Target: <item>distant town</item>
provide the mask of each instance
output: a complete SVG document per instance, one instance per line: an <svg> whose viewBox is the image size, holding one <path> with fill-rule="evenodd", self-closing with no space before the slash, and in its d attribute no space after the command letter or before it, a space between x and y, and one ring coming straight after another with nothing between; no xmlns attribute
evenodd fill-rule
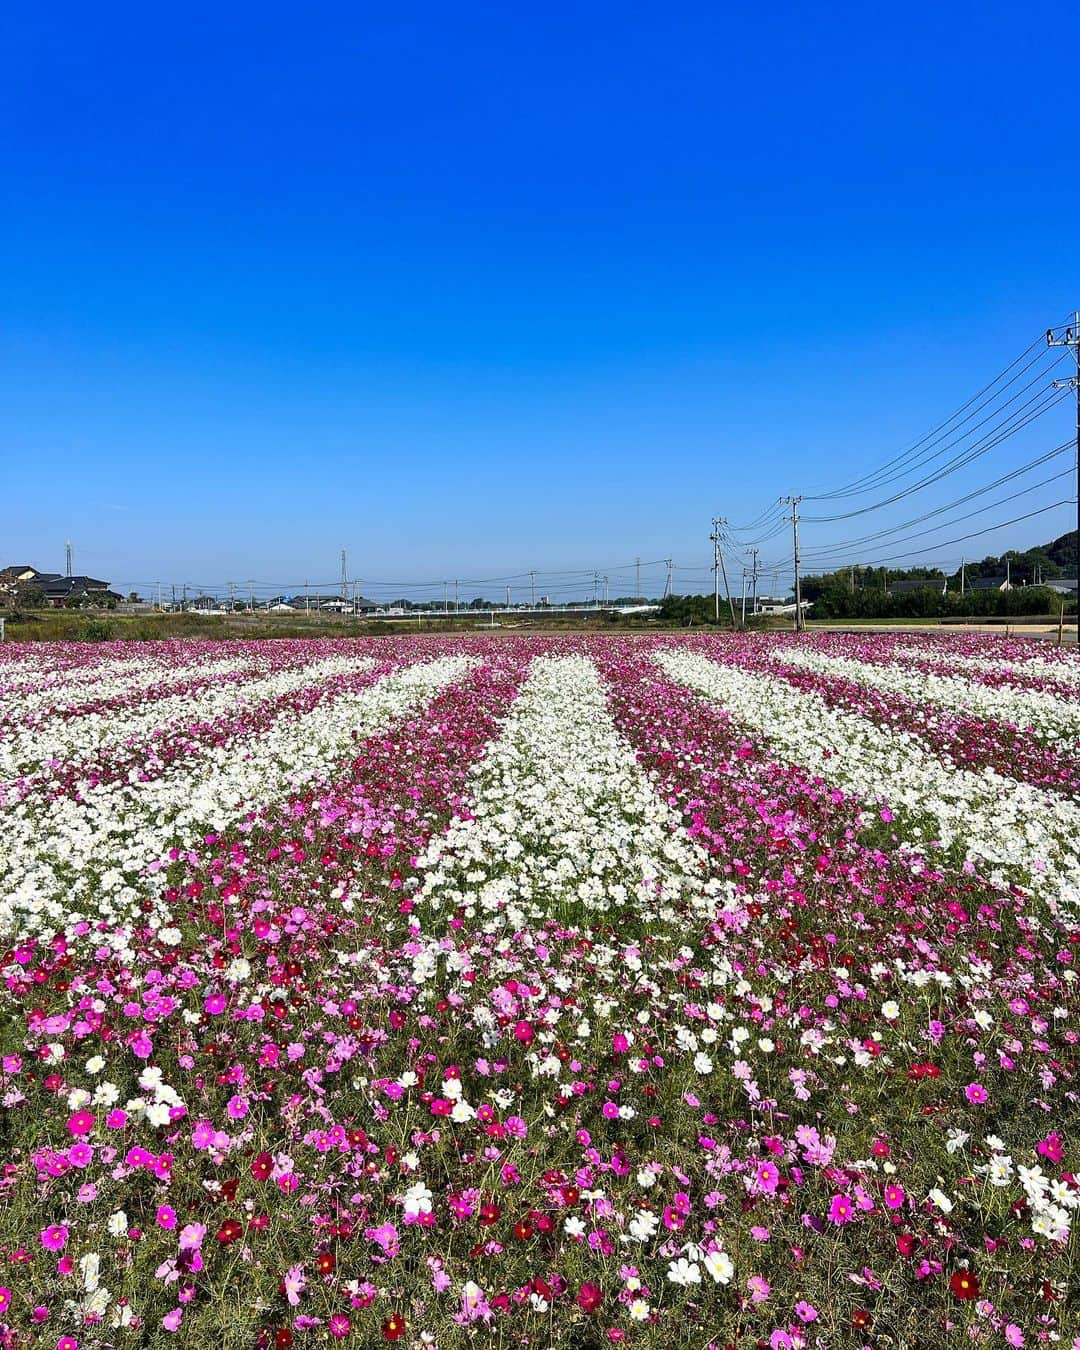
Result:
<svg viewBox="0 0 1080 1350"><path fill-rule="evenodd" d="M150 596L116 590L108 580L73 572L71 544L67 545L65 573L41 570L30 564L13 564L0 568L0 608L10 612L56 609L107 609L129 614L188 613L206 616L257 612L284 615L301 613L393 618L529 611L629 614L659 611L671 619L683 615L697 622L717 618L722 593L725 607L741 610L741 619L791 616L796 608L794 594L764 594L758 591L758 572L742 568L741 594L721 590L717 576L714 595L674 595L670 563L664 594L608 596L607 577L594 576L593 595L566 602L538 592L545 573L535 571L528 601L507 589L505 601L478 596L463 601L454 582L445 583L442 597L419 600L402 597L377 601L360 594L359 583L347 578L342 552L342 585L334 590L303 588L293 592L259 596L252 582L241 595L232 584L227 595L198 592L186 585L158 584ZM805 574L802 579L802 607L819 618L932 616L967 611L974 613L1053 613L1063 605L1071 609L1077 597L1075 530L1047 544L964 562L952 573L929 567L898 569L856 564L831 571Z"/></svg>

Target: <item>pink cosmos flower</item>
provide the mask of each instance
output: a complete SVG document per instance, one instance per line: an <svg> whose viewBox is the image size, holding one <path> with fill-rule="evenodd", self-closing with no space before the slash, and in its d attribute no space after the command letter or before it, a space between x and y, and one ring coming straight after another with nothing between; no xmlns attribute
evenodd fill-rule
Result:
<svg viewBox="0 0 1080 1350"><path fill-rule="evenodd" d="M780 1173L774 1163L766 1162L759 1166L755 1178L756 1185L759 1191L765 1194L772 1194L776 1191L780 1178Z"/></svg>
<svg viewBox="0 0 1080 1350"><path fill-rule="evenodd" d="M903 1206L905 1199L905 1192L903 1187L897 1183L893 1183L886 1187L884 1194L885 1202L888 1208L893 1209L897 1209Z"/></svg>
<svg viewBox="0 0 1080 1350"><path fill-rule="evenodd" d="M761 1303L767 1300L771 1292L771 1286L763 1276L755 1275L748 1278L747 1287L753 1304Z"/></svg>
<svg viewBox="0 0 1080 1350"><path fill-rule="evenodd" d="M193 1251L199 1249L207 1233L207 1227L199 1223L189 1223L181 1231L179 1238L179 1250L184 1251Z"/></svg>
<svg viewBox="0 0 1080 1350"><path fill-rule="evenodd" d="M61 1225L54 1225L47 1228L40 1233L40 1240L43 1247L51 1251L61 1251L66 1243L68 1235L68 1229Z"/></svg>
<svg viewBox="0 0 1080 1350"><path fill-rule="evenodd" d="M177 1221L177 1217L174 1209L167 1205L163 1205L158 1208L156 1217L158 1225L163 1228L171 1230L175 1227Z"/></svg>
<svg viewBox="0 0 1080 1350"><path fill-rule="evenodd" d="M988 1092L982 1084L978 1083L971 1083L965 1089L965 1096L969 1103L976 1104L984 1104L988 1099Z"/></svg>
<svg viewBox="0 0 1080 1350"><path fill-rule="evenodd" d="M192 1145L197 1150L202 1150L210 1148L214 1137L215 1131L211 1121L200 1121L195 1125L192 1135Z"/></svg>
<svg viewBox="0 0 1080 1350"><path fill-rule="evenodd" d="M847 1223L852 1219L854 1212L854 1206L849 1197L837 1194L832 1197L828 1217L834 1223L840 1225Z"/></svg>
<svg viewBox="0 0 1080 1350"><path fill-rule="evenodd" d="M1062 1162L1064 1155L1063 1142L1060 1135L1055 1132L1050 1132L1036 1144L1037 1153L1055 1163Z"/></svg>
<svg viewBox="0 0 1080 1350"><path fill-rule="evenodd" d="M290 1305L295 1306L299 1304L301 1295L306 1287L306 1282L301 1265L293 1265L286 1273L283 1279L283 1286L286 1298Z"/></svg>
<svg viewBox="0 0 1080 1350"><path fill-rule="evenodd" d="M163 1317L162 1322L162 1326L166 1331L175 1332L179 1329L183 1316L183 1308L178 1306Z"/></svg>

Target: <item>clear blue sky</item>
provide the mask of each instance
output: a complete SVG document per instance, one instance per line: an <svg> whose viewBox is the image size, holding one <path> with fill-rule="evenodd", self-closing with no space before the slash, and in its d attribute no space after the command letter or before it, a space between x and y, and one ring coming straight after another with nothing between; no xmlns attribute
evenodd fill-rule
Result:
<svg viewBox="0 0 1080 1350"><path fill-rule="evenodd" d="M746 520L775 495L839 483L883 460L955 407L1080 299L1075 88L1080 19L1071 7L1003 4L380 6L70 4L9 7L0 59L0 446L5 500L0 558L61 570L65 538L75 541L77 568L127 586L155 581L334 581L342 544L361 579L423 579L613 565L635 557L705 563L711 514ZM958 495L1071 432L1063 407L1022 448L1009 447L858 533ZM967 550L1048 539L1072 524L1063 508ZM809 545L842 539L819 528Z"/></svg>

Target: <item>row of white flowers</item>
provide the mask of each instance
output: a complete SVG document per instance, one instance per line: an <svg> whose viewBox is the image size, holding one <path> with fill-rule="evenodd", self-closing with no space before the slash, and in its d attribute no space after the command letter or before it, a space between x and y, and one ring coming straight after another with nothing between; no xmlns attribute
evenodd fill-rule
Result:
<svg viewBox="0 0 1080 1350"><path fill-rule="evenodd" d="M11 778L40 771L50 760L81 761L110 746L138 743L164 730L176 730L195 723L209 721L240 710L260 700L270 700L330 678L363 672L375 664L372 658L335 656L298 669L285 669L250 680L223 680L219 678L240 672L234 661L179 668L171 673L170 682L208 677L217 681L193 693L188 690L147 702L140 707L122 706L65 718L49 718L0 740L0 778ZM112 697L133 691L130 686L112 691L95 690L95 697Z"/></svg>
<svg viewBox="0 0 1080 1350"><path fill-rule="evenodd" d="M914 817L933 820L936 839L945 845L960 843L969 859L988 866L998 880L1021 879L1050 900L1080 901L1080 857L1075 844L1080 835L1080 807L1064 798L1005 778L988 769L979 772L962 770L935 757L915 737L879 726L863 717L830 709L819 695L796 690L783 681L723 665L692 651L669 649L657 655L658 662L670 677L695 689L727 708L737 722L764 735L779 758L821 774L825 779L869 802L883 802ZM911 842L921 843L914 829Z"/></svg>
<svg viewBox="0 0 1080 1350"><path fill-rule="evenodd" d="M24 718L40 712L48 712L78 700L113 696L119 692L134 691L167 679L175 668L162 659L154 657L110 660L58 670L45 664L20 665L0 682L0 718Z"/></svg>
<svg viewBox="0 0 1080 1350"><path fill-rule="evenodd" d="M124 924L146 895L145 873L173 846L196 840L201 833L223 828L257 806L328 774L355 740L373 735L426 706L441 689L463 677L472 663L469 657L449 656L403 668L358 691L344 691L304 713L289 712L246 746L243 758L234 744L208 749L184 762L182 771L148 781L88 785L84 798L25 799L4 817L4 849L0 858L0 927L6 932L33 933L68 928L86 919Z"/></svg>
<svg viewBox="0 0 1080 1350"><path fill-rule="evenodd" d="M869 663L812 649L795 650L786 648L773 651L772 656L778 663L802 667L822 675L846 677L868 688L902 695L947 709L967 712L987 720L1010 723L1033 729L1044 741L1074 746L1080 737L1080 702L1070 702L1043 691L1014 687L992 687L960 678L924 672L896 664Z"/></svg>
<svg viewBox="0 0 1080 1350"><path fill-rule="evenodd" d="M517 928L555 916L574 922L588 914L607 913L675 919L674 903L683 900L713 913L725 883L705 879L704 852L686 837L674 812L658 797L651 782L613 722L597 670L585 656L537 657L499 737L473 770L469 796L472 819L456 819L445 834L435 838L420 864L429 870L419 896L427 909L449 912L462 905L467 916Z"/></svg>
<svg viewBox="0 0 1080 1350"><path fill-rule="evenodd" d="M1069 654L1034 651L1025 660L1010 660L979 657L947 650L941 645L898 645L892 649L892 655L896 660L947 663L949 667L959 672L966 671L999 675L1009 674L1060 681L1064 684L1075 685L1080 691L1080 662Z"/></svg>

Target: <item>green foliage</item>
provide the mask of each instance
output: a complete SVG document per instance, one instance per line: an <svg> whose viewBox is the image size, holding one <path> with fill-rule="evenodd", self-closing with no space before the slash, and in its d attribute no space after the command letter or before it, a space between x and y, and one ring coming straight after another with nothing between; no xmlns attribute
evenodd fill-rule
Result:
<svg viewBox="0 0 1080 1350"><path fill-rule="evenodd" d="M949 591L943 594L936 587L885 595L884 590L856 589L853 593L849 587L834 580L825 585L809 587L814 604L812 615L813 619L933 618L1027 615L1057 615L1062 597L1043 587L1023 587L1008 591Z"/></svg>
<svg viewBox="0 0 1080 1350"><path fill-rule="evenodd" d="M714 597L702 595L671 595L664 598L660 604L659 615L661 620L671 625L682 627L702 625L716 626ZM730 612L725 601L721 605L720 626L730 626Z"/></svg>

